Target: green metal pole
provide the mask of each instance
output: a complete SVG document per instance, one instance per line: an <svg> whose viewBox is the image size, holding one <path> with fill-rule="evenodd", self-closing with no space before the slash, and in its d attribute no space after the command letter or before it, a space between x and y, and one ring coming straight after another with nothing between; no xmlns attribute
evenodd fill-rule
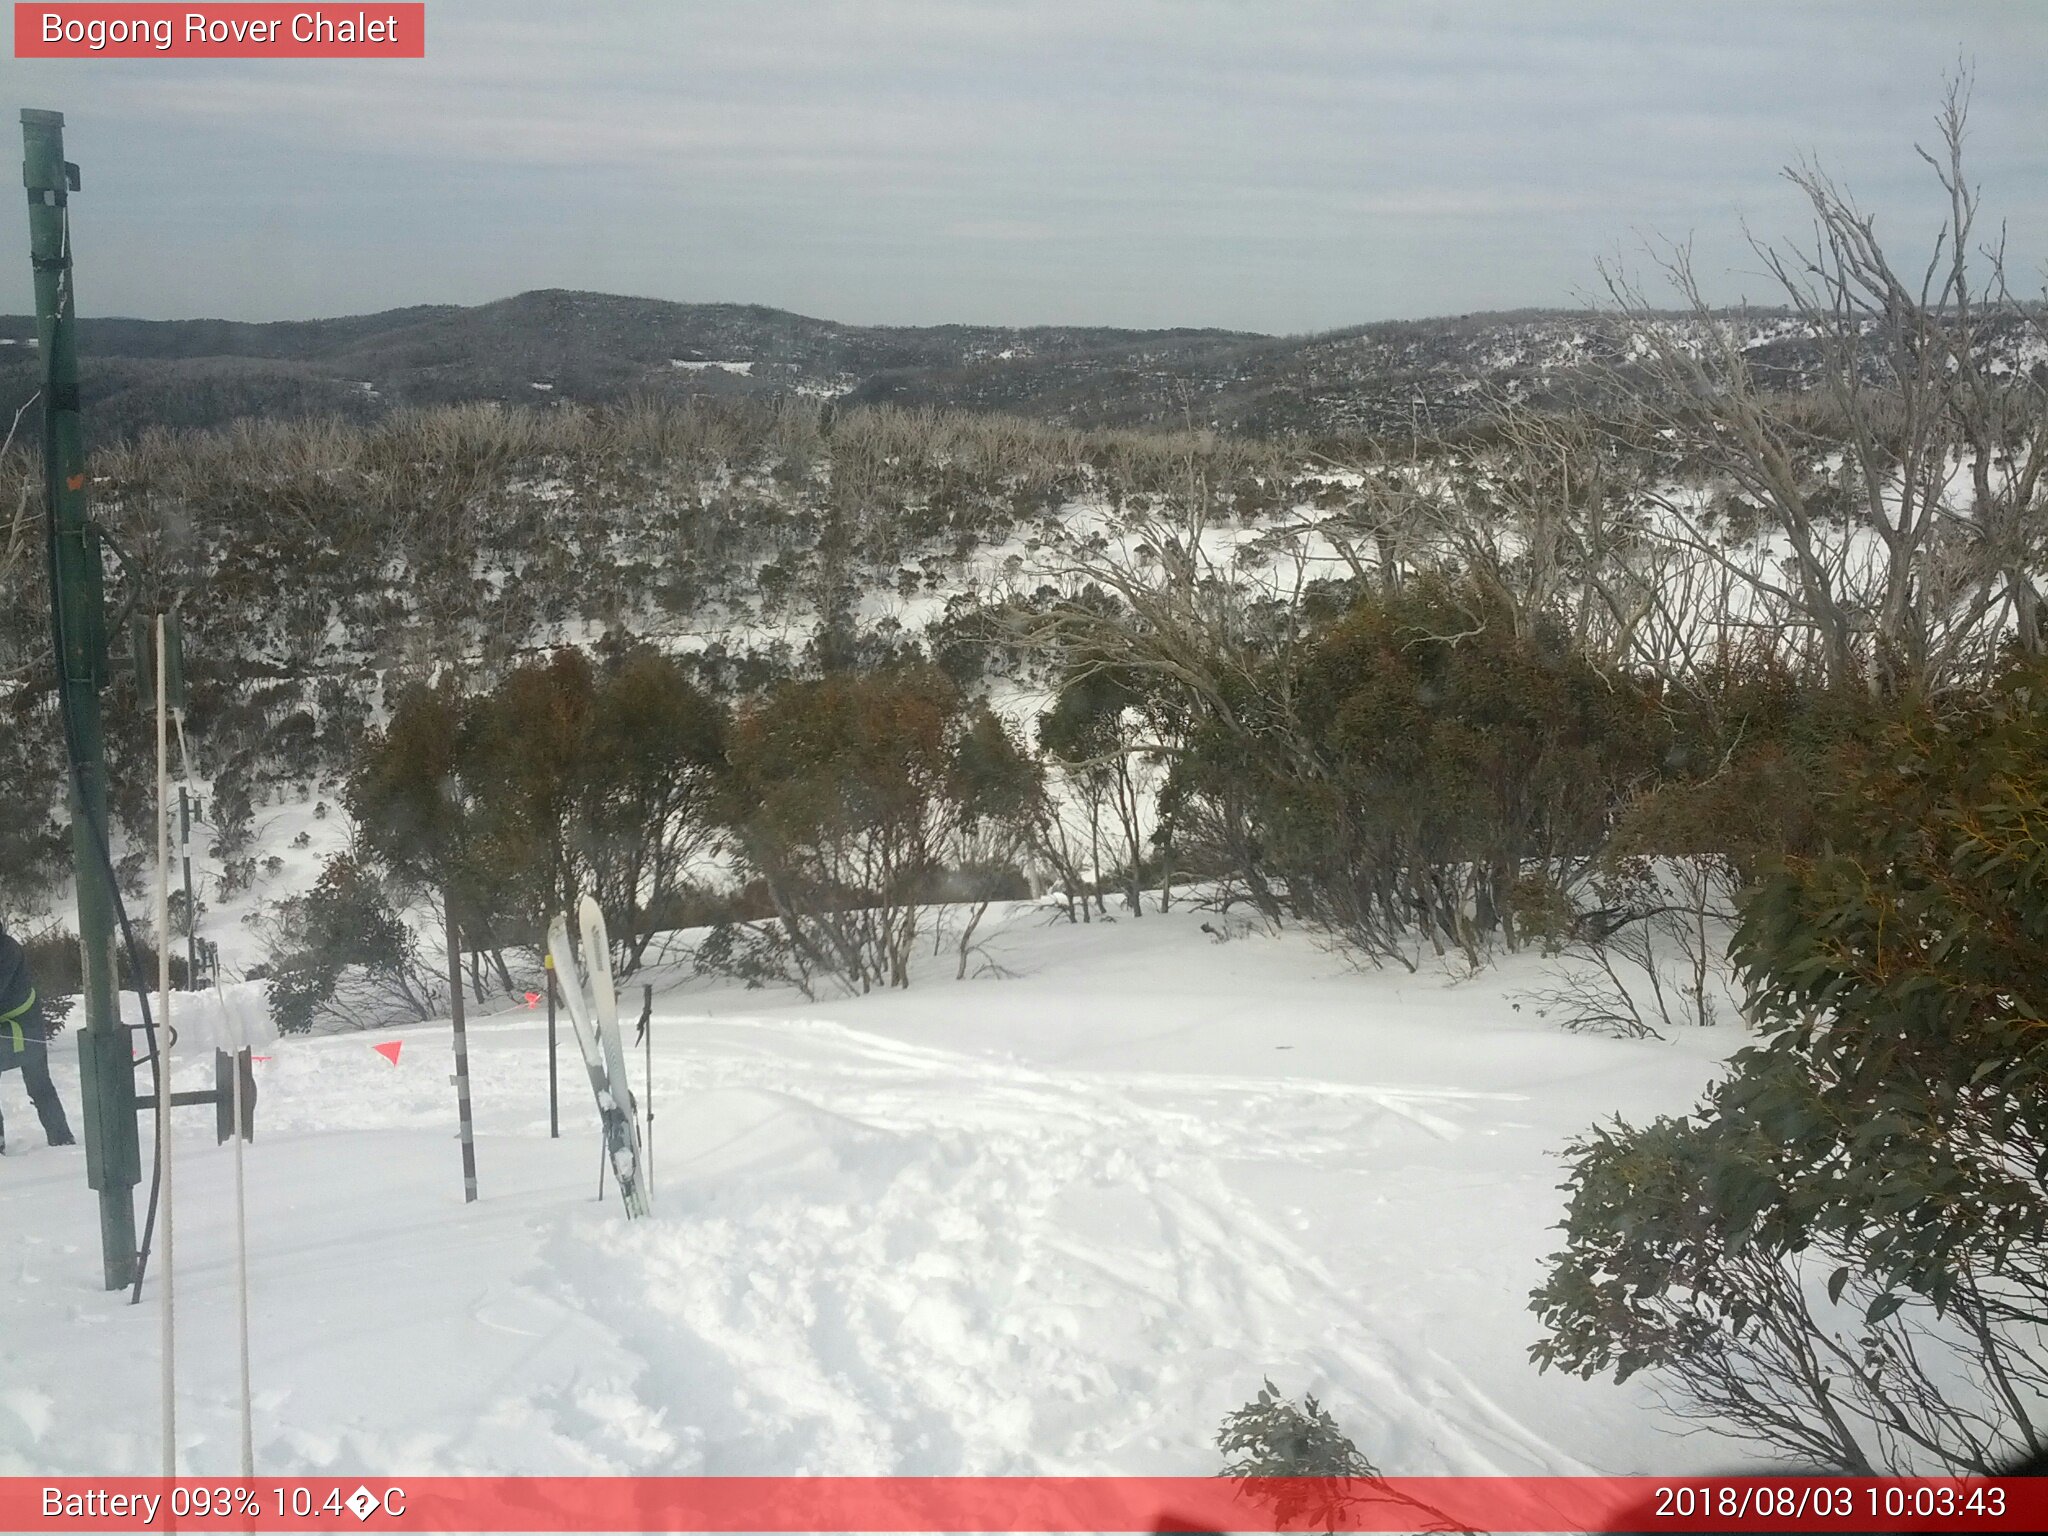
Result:
<svg viewBox="0 0 2048 1536"><path fill-rule="evenodd" d="M105 1285L115 1291L130 1285L137 1256L133 1190L140 1177L132 1051L118 1011L110 875L105 866L106 774L99 697L106 675L102 552L86 513L84 455L77 368L75 306L68 222L68 195L79 187L77 169L63 160L62 114L25 108L21 113L39 344L43 363L44 457L52 549L53 636L66 735L85 1015L79 1042L88 1185L99 1194Z"/></svg>

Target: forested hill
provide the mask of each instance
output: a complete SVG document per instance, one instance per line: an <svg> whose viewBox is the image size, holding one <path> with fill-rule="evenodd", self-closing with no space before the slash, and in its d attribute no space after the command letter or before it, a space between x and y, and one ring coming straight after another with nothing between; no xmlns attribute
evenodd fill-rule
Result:
<svg viewBox="0 0 2048 1536"><path fill-rule="evenodd" d="M88 419L96 441L116 441L152 426L218 426L241 417L374 419L395 407L476 401L593 403L645 395L797 396L859 404L953 407L1012 413L1069 426L1204 426L1256 435L1431 431L1471 418L1502 397L1540 404L1577 399L1589 378L1617 360L1615 333L1591 312L1532 311L1381 323L1299 338L1192 329L1144 331L1081 327L858 327L752 305L694 304L544 289L476 307L420 306L361 316L257 324L217 320L83 319L81 340ZM1802 385L1815 359L1798 324L1784 315L1757 311L1737 319L1743 348L1759 374ZM0 317L0 405L10 416L38 383L31 317Z"/></svg>
<svg viewBox="0 0 2048 1536"><path fill-rule="evenodd" d="M796 395L825 399L930 391L921 381L1018 361L1083 360L1092 368L1152 370L1259 338L1218 331L986 326L880 327L846 325L759 306L684 303L543 289L475 307L422 306L338 319L260 323L83 318L80 339L87 410L96 435L124 437L149 426L215 426L240 417L286 418L325 414L367 421L396 406L479 401L593 403L646 394ZM33 317L0 316L0 403L11 413L36 387Z"/></svg>

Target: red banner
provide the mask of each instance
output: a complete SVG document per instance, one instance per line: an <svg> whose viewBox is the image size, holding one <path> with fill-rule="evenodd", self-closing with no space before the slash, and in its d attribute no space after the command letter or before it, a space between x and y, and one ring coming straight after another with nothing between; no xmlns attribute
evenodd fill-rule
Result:
<svg viewBox="0 0 2048 1536"><path fill-rule="evenodd" d="M1222 1532L1341 1531L1702 1532L1826 1531L1849 1532L2018 1531L2048 1529L2048 1483L2031 1480L1927 1480L1828 1478L1388 1478L1384 1479L651 1477L583 1478L388 1477L295 1479L0 1478L0 1531L486 1532Z"/></svg>
<svg viewBox="0 0 2048 1536"><path fill-rule="evenodd" d="M61 3L14 5L14 49L16 58L423 58L425 53L425 3L290 4L252 3L176 5L160 4Z"/></svg>

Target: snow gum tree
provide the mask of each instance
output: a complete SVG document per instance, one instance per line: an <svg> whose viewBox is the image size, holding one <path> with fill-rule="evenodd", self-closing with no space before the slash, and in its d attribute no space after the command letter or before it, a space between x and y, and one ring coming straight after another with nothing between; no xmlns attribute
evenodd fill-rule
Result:
<svg viewBox="0 0 2048 1536"><path fill-rule="evenodd" d="M1475 933L1501 932L1511 947L1518 942L1513 911L1517 882L1533 874L1566 886L1600 847L1608 814L1626 786L1651 772L1649 700L1633 679L1598 670L1554 627L1516 622L1489 590L1419 581L1397 596L1365 601L1323 635L1312 652L1299 693L1312 737L1330 768L1331 809L1358 878L1370 880L1380 901L1406 904L1436 942L1476 948Z"/></svg>
<svg viewBox="0 0 2048 1536"><path fill-rule="evenodd" d="M514 866L504 847L504 821L485 797L489 774L479 771L480 714L474 701L449 677L432 686L415 686L400 698L387 729L366 739L344 796L365 850L391 874L408 896L437 901L450 931L451 988L460 987L458 932L465 932L493 953L501 980L510 991L510 978L493 940L494 922L512 905L508 871Z"/></svg>
<svg viewBox="0 0 2048 1536"><path fill-rule="evenodd" d="M567 911L588 891L614 916L620 975L638 968L661 920L685 893L689 865L717 837L714 803L723 765L724 709L689 680L679 663L646 645L609 646L600 669L580 651L566 648L508 671L489 692L462 696L451 685L414 692L402 700L388 729L366 741L352 777L350 804L371 853L403 883L456 895L464 930L511 989L502 944L536 938L553 912Z"/></svg>
<svg viewBox="0 0 2048 1536"><path fill-rule="evenodd" d="M1104 874L1101 820L1105 805L1113 814L1116 843L1114 857L1128 912L1142 916L1151 776L1140 737L1153 734L1139 727L1148 700L1143 676L1125 669L1099 667L1078 673L1065 684L1052 708L1039 717L1037 730L1040 747L1066 770L1089 819L1092 873L1099 879Z"/></svg>
<svg viewBox="0 0 2048 1536"><path fill-rule="evenodd" d="M526 920L543 931L548 913L572 910L580 891L572 848L572 819L584 773L596 685L592 667L580 650L562 649L544 661L516 667L470 706L465 756L491 858L519 887L515 900Z"/></svg>
<svg viewBox="0 0 2048 1536"><path fill-rule="evenodd" d="M451 680L434 685L413 687L399 698L386 729L367 740L346 788L345 801L366 847L399 877L433 890L470 880L480 832L460 782L471 725L470 701Z"/></svg>
<svg viewBox="0 0 2048 1536"><path fill-rule="evenodd" d="M717 838L715 808L724 758L726 709L694 684L675 660L641 644L613 656L592 698L576 794L573 847L590 889L617 924L614 931L624 948L621 975L637 970L658 927L687 889L691 865Z"/></svg>
<svg viewBox="0 0 2048 1536"><path fill-rule="evenodd" d="M1818 851L1780 858L1745 897L1733 950L1765 1035L1688 1116L1597 1128L1572 1146L1564 1246L1532 1304L1548 1330L1533 1358L1587 1376L1655 1371L1678 1408L1801 1461L1867 1472L1990 1471L2043 1449L2048 1390L2048 1002L2041 957L2048 945L2048 665L2028 662L1979 702L1902 708L1826 796Z"/></svg>
<svg viewBox="0 0 2048 1536"><path fill-rule="evenodd" d="M762 879L803 974L829 974L854 991L909 984L911 958L925 907L938 893L937 880L966 833L988 821L1021 827L1036 775L1018 742L984 709L972 706L943 673L927 665L785 683L735 719L729 739L725 815L740 857Z"/></svg>
<svg viewBox="0 0 2048 1536"><path fill-rule="evenodd" d="M1565 889L1598 853L1622 796L1656 772L1658 727L1651 692L1626 674L1593 665L1556 627L1519 617L1489 588L1434 575L1359 596L1229 692L1230 710L1194 713L1163 797L1175 819L1202 832L1195 855L1205 866L1219 860L1263 908L1282 904L1372 959L1403 958L1408 937L1418 933L1442 955L1456 948L1475 964L1496 935L1517 946L1519 888L1530 880ZM1268 701L1289 700L1285 716Z"/></svg>
<svg viewBox="0 0 2048 1536"><path fill-rule="evenodd" d="M322 1009L374 1023L389 1006L419 1020L432 1017L442 998L431 967L419 953L418 940L391 903L377 872L346 854L331 860L312 889L284 906L278 958L273 961L269 992L272 1012L285 1032L310 1031ZM364 982L360 990L344 986L345 975L353 970Z"/></svg>

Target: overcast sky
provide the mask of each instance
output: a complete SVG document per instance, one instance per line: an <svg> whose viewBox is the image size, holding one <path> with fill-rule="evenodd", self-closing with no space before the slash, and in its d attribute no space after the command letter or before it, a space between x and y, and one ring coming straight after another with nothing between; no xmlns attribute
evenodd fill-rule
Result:
<svg viewBox="0 0 2048 1536"><path fill-rule="evenodd" d="M1740 232L1797 234L1803 220L1778 168L1807 153L1848 185L1900 247L1920 251L1939 218L1938 191L1912 147L1930 139L1945 70L1974 65L1973 169L2036 290L2048 234L2048 6L2029 3L1294 3L1290 0L647 0L647 4L430 0L425 61L3 61L8 134L20 105L61 109L85 189L73 204L82 313L256 319L337 315L428 302L472 303L552 285L688 300L751 301L847 321L1201 325L1296 333L1379 319L1582 302L1596 282L1595 261L1651 235L1689 237L1722 298L1768 296ZM0 241L0 311L31 307L24 222Z"/></svg>

